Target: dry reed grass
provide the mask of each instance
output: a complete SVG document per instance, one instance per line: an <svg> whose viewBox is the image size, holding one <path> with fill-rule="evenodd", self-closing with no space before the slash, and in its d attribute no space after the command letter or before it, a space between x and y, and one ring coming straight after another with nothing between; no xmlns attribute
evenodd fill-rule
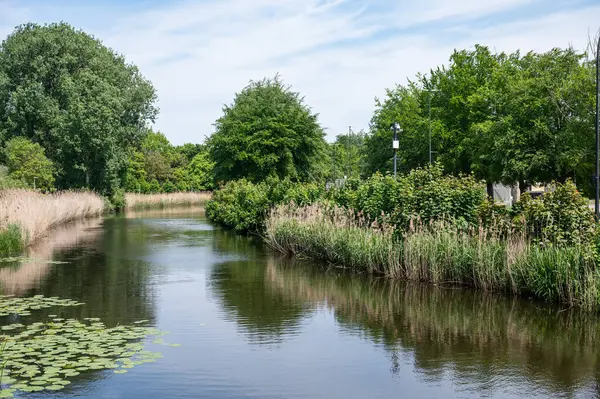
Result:
<svg viewBox="0 0 600 399"><path fill-rule="evenodd" d="M70 221L102 215L105 204L101 196L91 192L61 192L53 194L42 194L34 191L21 189L0 191L0 232L7 230L10 225L16 225L21 229L22 239L25 246L32 244L45 235L49 229Z"/></svg>
<svg viewBox="0 0 600 399"><path fill-rule="evenodd" d="M55 252L84 243L95 243L101 233L100 228L103 218L95 217L68 223L52 230L52 234L42 238L25 250L26 257L17 261L22 263L16 265L12 263L3 263L12 265L14 267L0 267L0 283L3 295L24 295L39 284L48 274L52 269L51 261Z"/></svg>
<svg viewBox="0 0 600 399"><path fill-rule="evenodd" d="M212 194L211 192L178 192L174 193L147 194L127 193L125 196L127 210L134 210L183 206L203 206L211 198Z"/></svg>

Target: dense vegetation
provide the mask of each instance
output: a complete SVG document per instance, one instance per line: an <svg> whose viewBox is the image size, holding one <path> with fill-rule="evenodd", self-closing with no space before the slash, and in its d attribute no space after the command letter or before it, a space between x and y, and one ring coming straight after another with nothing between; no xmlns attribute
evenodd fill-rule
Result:
<svg viewBox="0 0 600 399"><path fill-rule="evenodd" d="M251 82L238 93L216 121L215 131L204 143L173 146L164 134L149 127L158 114L155 90L135 66L91 36L64 23L45 25L28 24L17 27L0 45L0 188L26 187L48 192L67 189L91 189L111 199L111 207L126 208L126 192L139 194L215 190L205 209L212 220L237 232L266 234L269 243L285 252L301 252L347 266L402 277L438 282L449 280L480 287L530 293L542 298L589 305L597 302L596 270L598 230L583 193L590 193L593 162L594 67L586 55L571 49L554 49L545 53L494 53L484 46L454 51L448 64L387 90L385 98L376 100L376 109L367 132L340 132L333 143L327 143L316 113L278 76ZM525 187L532 184L552 183L555 190L535 200L526 195L510 207L495 205L488 197L494 182ZM391 124L401 124L398 179L391 176ZM16 233L2 221L4 242L14 246ZM165 203L161 198L144 198L137 203ZM181 195L168 203L191 201ZM430 166L429 136L434 163Z"/></svg>
<svg viewBox="0 0 600 399"><path fill-rule="evenodd" d="M521 185L562 181L572 177L581 190L590 193L594 156L594 65L586 56L571 49L554 49L545 53L509 54L492 52L485 46L475 46L474 50L457 50L451 55L449 65L432 69L428 75L419 75L406 86L399 85L388 90L384 99L378 100L366 146L367 172L390 170L391 123L398 120L404 131L400 137L399 168L405 172L428 161L428 132L431 125L433 155L449 173L472 173L489 184L497 182Z"/></svg>
<svg viewBox="0 0 600 399"><path fill-rule="evenodd" d="M28 24L20 26L1 43L0 54L0 163L7 166L0 171L0 187L33 187L46 191L83 188L93 190L110 197L122 194L123 190L147 193L206 190L212 187L212 163L204 146L197 144L171 145L163 134L150 130L148 126L158 114L155 91L151 83L142 76L137 67L126 62L123 56L106 47L97 39L64 23L44 25Z"/></svg>

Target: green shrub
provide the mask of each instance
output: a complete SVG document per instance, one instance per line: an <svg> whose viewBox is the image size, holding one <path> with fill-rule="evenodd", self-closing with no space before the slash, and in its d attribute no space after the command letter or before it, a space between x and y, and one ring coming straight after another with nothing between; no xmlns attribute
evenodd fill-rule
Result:
<svg viewBox="0 0 600 399"><path fill-rule="evenodd" d="M414 169L406 175L395 178L388 175L384 176L377 173L358 186L354 193L350 193L348 189L342 189L334 194L334 199L341 198L343 202L337 202L338 205L348 207L366 216L367 220L396 225L398 229L405 230L408 226L409 222L417 217L425 222L433 220L446 219L461 221L469 225L478 225L480 208L486 199L484 185L469 176L463 176L457 177L444 174L440 165L434 165L429 167Z"/></svg>
<svg viewBox="0 0 600 399"><path fill-rule="evenodd" d="M14 224L8 225L6 230L0 232L0 255L5 256L14 255L20 253L24 248L24 238L21 230L19 226Z"/></svg>
<svg viewBox="0 0 600 399"><path fill-rule="evenodd" d="M214 192L211 200L206 203L206 215L213 221L227 228L229 228L239 233L254 232L261 230L265 216L270 207L270 203L267 194L267 187L265 183L256 184L244 179L228 182L223 188Z"/></svg>
<svg viewBox="0 0 600 399"><path fill-rule="evenodd" d="M581 195L572 181L568 181L563 184L556 184L554 191L549 192L536 199L532 199L530 195L526 193L512 209L513 221L515 228L525 231L528 236L536 242L545 245L582 245L587 246L595 244L596 228L593 212L589 207L588 200Z"/></svg>
<svg viewBox="0 0 600 399"><path fill-rule="evenodd" d="M105 211L108 212L115 212L113 211L120 212L126 208L126 204L125 189L116 189L112 194L109 199L105 199Z"/></svg>
<svg viewBox="0 0 600 399"><path fill-rule="evenodd" d="M225 227L240 233L258 232L263 229L265 218L269 209L278 204L294 202L299 205L309 205L321 199L324 192L323 188L316 184L308 183L295 183L287 179L281 180L275 177L270 177L263 182L256 184L244 179L230 182L220 189L214 192L212 199L206 204L206 214L213 221Z"/></svg>

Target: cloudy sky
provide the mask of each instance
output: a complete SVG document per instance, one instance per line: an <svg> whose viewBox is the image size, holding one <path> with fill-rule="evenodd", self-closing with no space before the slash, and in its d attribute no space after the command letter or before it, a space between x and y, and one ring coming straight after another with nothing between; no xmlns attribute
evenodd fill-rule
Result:
<svg viewBox="0 0 600 399"><path fill-rule="evenodd" d="M220 0L171 1L145 0L70 0L54 1L0 0L0 37L4 38L16 25L31 21L39 23L65 21L92 34L139 66L143 74L152 81L158 92L160 115L156 125L173 143L200 142L213 131L213 123L220 116L223 105L231 102L235 93L251 81L280 74L284 81L305 96L305 101L318 114L330 140L352 126L354 130L367 129L374 107L374 98L383 95L386 87L404 83L418 72L426 73L430 68L446 62L453 49L472 48L476 43L488 45L499 51L546 51L553 47L573 46L583 50L587 44L588 34L600 28L600 0Z"/></svg>

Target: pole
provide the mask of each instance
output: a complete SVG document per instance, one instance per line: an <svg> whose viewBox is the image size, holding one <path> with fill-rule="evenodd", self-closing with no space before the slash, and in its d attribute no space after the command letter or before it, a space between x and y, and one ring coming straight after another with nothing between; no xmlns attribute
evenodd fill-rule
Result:
<svg viewBox="0 0 600 399"><path fill-rule="evenodd" d="M397 160L398 140L398 127L399 127L398 123L394 123L392 127L394 133L393 140L393 147L394 151L393 166L394 177L396 177L397 173Z"/></svg>
<svg viewBox="0 0 600 399"><path fill-rule="evenodd" d="M431 166L432 162L432 148L431 127L431 91L429 91L428 102L428 131L429 151L429 163Z"/></svg>
<svg viewBox="0 0 600 399"><path fill-rule="evenodd" d="M600 36L599 36L597 45L596 58L596 117L595 124L596 146L596 160L595 183L595 214L597 221L600 217Z"/></svg>
<svg viewBox="0 0 600 399"><path fill-rule="evenodd" d="M350 152L349 154L350 148L350 140L351 130L351 126L348 127L348 132L346 148L347 164L346 177L349 178L350 176Z"/></svg>

